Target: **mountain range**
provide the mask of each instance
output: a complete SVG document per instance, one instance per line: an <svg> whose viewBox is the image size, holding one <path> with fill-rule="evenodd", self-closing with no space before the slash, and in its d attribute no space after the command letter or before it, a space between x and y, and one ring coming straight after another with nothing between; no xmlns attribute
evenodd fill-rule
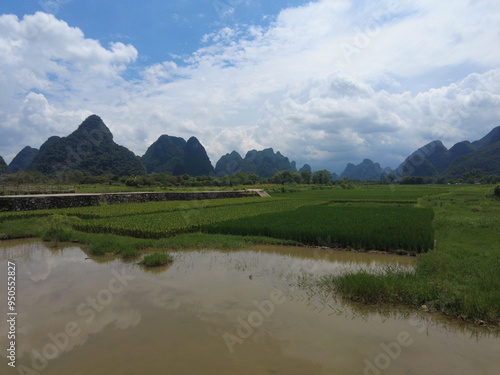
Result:
<svg viewBox="0 0 500 375"><path fill-rule="evenodd" d="M99 116L91 115L75 131L66 137L51 136L40 148L26 169L39 171L47 175L54 175L61 172L69 172L77 170L94 175L105 174L114 174L120 176L145 174L146 170L139 158L132 152L126 148L115 143L112 134Z"/></svg>
<svg viewBox="0 0 500 375"><path fill-rule="evenodd" d="M433 177L456 178L460 177L469 170L477 170L486 175L500 175L500 126L498 126L481 139L473 142L463 141L456 144L448 150L440 140L435 140L420 148L409 156L396 170L396 174L401 177L410 176Z"/></svg>
<svg viewBox="0 0 500 375"><path fill-rule="evenodd" d="M254 150L248 151L244 158L238 152L234 151L221 157L214 168L202 144L194 137L187 139L166 135L162 135L150 146L141 158L126 148L115 143L111 132L99 116L91 115L75 131L66 137L51 136L38 150L27 146L20 151L8 166L0 155L0 174L34 170L50 175L77 170L90 175L111 174L122 176L139 175L166 172L176 175L187 174L191 176L209 175L221 177L239 172L258 175L265 178L270 177L283 170L297 171L296 163L271 148L260 151ZM339 178L380 180L392 174L399 178L409 176L459 178L469 170L477 170L486 175L500 175L500 126L495 128L484 137L474 142L463 141L456 144L448 150L440 140L433 141L413 152L397 169L382 168L380 164L365 158L358 166L349 162ZM306 163L299 171L312 169ZM337 174L332 174L336 180Z"/></svg>
<svg viewBox="0 0 500 375"><path fill-rule="evenodd" d="M209 159L205 149L196 137L191 137L187 142L182 138L165 135L161 135L158 140L151 145L141 159L148 173L154 173L169 172L175 175L180 175L187 174L192 176L209 175L213 175L214 169Z"/></svg>
<svg viewBox="0 0 500 375"><path fill-rule="evenodd" d="M413 176L452 179L460 178L466 171L476 170L485 175L500 175L500 126L498 126L481 139L473 142L463 141L455 144L448 150L440 140L435 140L418 149L409 156L394 171L389 167L382 169L380 165L368 159L357 165L349 163L339 177L364 180L368 179L375 180L380 180L392 173L399 178Z"/></svg>
<svg viewBox="0 0 500 375"><path fill-rule="evenodd" d="M266 178L274 176L277 173L284 170L297 171L295 161L290 162L288 158L282 155L279 151L276 154L272 148L268 148L261 151L253 150L249 151L243 159L238 152L234 151L221 157L217 163L215 168L215 172L217 176L231 175L237 172L244 172L248 174L256 174L262 177Z"/></svg>
<svg viewBox="0 0 500 375"><path fill-rule="evenodd" d="M394 172L389 168L382 169L379 163L375 163L369 159L364 159L362 163L355 165L351 163L348 163L344 171L341 173L340 178L346 178L364 180L368 179L373 180L378 180L383 179L387 174Z"/></svg>
<svg viewBox="0 0 500 375"><path fill-rule="evenodd" d="M31 147L27 146L21 150L11 162L9 165L10 170L14 173L16 173L20 171L27 170L30 165L37 154L39 150Z"/></svg>
<svg viewBox="0 0 500 375"><path fill-rule="evenodd" d="M0 156L0 175L4 174L8 174L12 172L11 171L9 167L6 163L2 156Z"/></svg>

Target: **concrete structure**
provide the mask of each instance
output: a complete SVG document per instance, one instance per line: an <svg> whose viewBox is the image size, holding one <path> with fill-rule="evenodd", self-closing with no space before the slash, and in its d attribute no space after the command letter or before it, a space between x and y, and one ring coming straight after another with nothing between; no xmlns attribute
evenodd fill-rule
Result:
<svg viewBox="0 0 500 375"><path fill-rule="evenodd" d="M40 195L28 195L8 196L0 197L0 212L7 211L29 211L34 210L76 207L95 206L102 204L141 203L156 201L200 200L209 199L236 198L254 196L260 196L256 191L209 191L205 192L138 192L116 193L82 194L62 194Z"/></svg>

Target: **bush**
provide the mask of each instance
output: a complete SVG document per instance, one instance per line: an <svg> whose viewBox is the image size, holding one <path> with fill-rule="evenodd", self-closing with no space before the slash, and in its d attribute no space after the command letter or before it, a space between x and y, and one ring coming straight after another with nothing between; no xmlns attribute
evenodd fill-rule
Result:
<svg viewBox="0 0 500 375"><path fill-rule="evenodd" d="M138 185L135 179L134 178L130 178L125 181L126 186L133 187L137 187Z"/></svg>
<svg viewBox="0 0 500 375"><path fill-rule="evenodd" d="M493 197L497 199L500 199L500 185L499 185L495 187L493 191Z"/></svg>
<svg viewBox="0 0 500 375"><path fill-rule="evenodd" d="M170 254L166 253L160 253L156 252L158 253L153 253L145 256L141 262L139 263L142 265L146 267L157 267L165 265L173 262L173 258Z"/></svg>

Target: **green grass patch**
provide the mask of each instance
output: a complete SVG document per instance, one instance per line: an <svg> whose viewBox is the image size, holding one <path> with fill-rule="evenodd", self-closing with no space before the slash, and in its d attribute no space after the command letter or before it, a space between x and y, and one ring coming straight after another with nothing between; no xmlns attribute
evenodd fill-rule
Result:
<svg viewBox="0 0 500 375"><path fill-rule="evenodd" d="M18 238L39 237L41 236L42 223L39 219L35 218L27 218L20 220L7 220L0 223L0 239L2 240Z"/></svg>
<svg viewBox="0 0 500 375"><path fill-rule="evenodd" d="M328 189L314 190L305 190L294 192L275 195L284 198L314 200L328 200L331 202L357 202L361 203L365 202L400 203L416 203L419 198L448 192L450 188L447 186L415 186L393 185L380 185L376 186L361 186L354 189L342 189L338 187L333 187Z"/></svg>
<svg viewBox="0 0 500 375"><path fill-rule="evenodd" d="M363 271L353 274L352 273L339 276L326 276L321 279L321 283L328 288L333 288L343 296L353 301L371 304L387 303L390 304L403 304L413 306L420 306L429 301L436 299L438 295L432 295L425 280L419 279L415 271L406 270L402 271L387 266L383 271L377 274L370 273Z"/></svg>
<svg viewBox="0 0 500 375"><path fill-rule="evenodd" d="M294 246L301 245L298 242L289 240L278 239L262 236L245 236L221 234L209 234L198 232L193 233L187 233L159 240L158 241L155 246L171 249L230 249L243 248L248 246L261 244L280 245Z"/></svg>
<svg viewBox="0 0 500 375"><path fill-rule="evenodd" d="M414 273L402 272L389 272L385 274L371 275L364 272L339 276L331 276L322 280L323 284L326 288L333 288L346 298L368 303L399 303L415 306L426 305L433 310L468 321L477 322L481 320L493 325L500 325L500 224L500 202L488 196L489 187L464 187L453 187L452 193L420 199L420 204L433 209L435 213L434 225L437 242L436 249L420 256Z"/></svg>
<svg viewBox="0 0 500 375"><path fill-rule="evenodd" d="M409 251L423 252L433 247L434 241L432 223L433 213L432 209L427 209L404 206L400 207L388 205L382 206L366 206L356 205L352 206L336 205L330 206L305 206L294 210L265 214L209 224L202 226L203 231L209 233L223 233L237 235L258 235L296 241L306 245L314 245L365 250L375 249L379 250L394 251L402 249Z"/></svg>
<svg viewBox="0 0 500 375"><path fill-rule="evenodd" d="M249 204L210 206L201 206L191 209L135 215L112 217L82 221L75 224L74 228L83 231L93 233L110 233L125 236L156 239L169 237L184 233L199 231L202 225L221 221L229 219L259 215L259 214L286 211L300 206L307 203L301 200L282 199L278 200L260 198L259 203Z"/></svg>
<svg viewBox="0 0 500 375"><path fill-rule="evenodd" d="M141 261L140 264L146 267L158 267L166 265L172 263L174 259L171 255L167 253L163 253L155 252L156 253L149 254L145 256L144 257Z"/></svg>
<svg viewBox="0 0 500 375"><path fill-rule="evenodd" d="M45 219L35 218L22 219L0 223L0 239L39 237L45 236L45 240L57 242L70 241L87 245L89 254L95 256L115 255L127 259L132 259L140 255L146 249L159 249L163 250L174 249L229 249L242 248L253 245L261 244L284 245L300 245L296 242L259 236L236 236L220 234L207 234L199 232L188 233L162 239L147 239L108 234L82 232L66 227L63 234L57 233L57 240L51 228L54 224L49 224Z"/></svg>

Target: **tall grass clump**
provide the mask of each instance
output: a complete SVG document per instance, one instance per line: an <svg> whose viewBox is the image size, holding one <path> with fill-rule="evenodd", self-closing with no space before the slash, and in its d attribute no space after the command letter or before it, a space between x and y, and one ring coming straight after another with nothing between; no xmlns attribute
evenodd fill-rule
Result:
<svg viewBox="0 0 500 375"><path fill-rule="evenodd" d="M146 267L158 267L166 265L172 263L174 259L173 258L170 254L166 253L154 252L156 253L149 254L144 257L140 263L142 265Z"/></svg>
<svg viewBox="0 0 500 375"><path fill-rule="evenodd" d="M419 307L424 304L431 310L478 324L500 325L500 237L500 202L491 199L485 194L490 187L459 187L451 193L422 200L422 204L432 208L435 212L434 226L437 246L434 250L420 256L413 275L404 272L389 272L385 274L368 274L361 272L338 276L332 275L321 279L324 286L337 292L346 298L367 303L399 303ZM471 207L478 208L471 211Z"/></svg>
<svg viewBox="0 0 500 375"><path fill-rule="evenodd" d="M73 233L72 226L79 218L70 217L62 215L54 214L44 219L44 224L41 231L41 236L43 241L51 241L57 246L59 242L64 241L69 241L73 239Z"/></svg>
<svg viewBox="0 0 500 375"><path fill-rule="evenodd" d="M326 287L334 289L344 297L353 301L371 304L387 303L396 305L401 304L413 306L420 306L438 297L434 290L429 289L426 280L422 280L414 270L397 270L387 266L382 272L375 274L362 271L355 273L350 273L339 276L326 276L321 279L321 284Z"/></svg>

